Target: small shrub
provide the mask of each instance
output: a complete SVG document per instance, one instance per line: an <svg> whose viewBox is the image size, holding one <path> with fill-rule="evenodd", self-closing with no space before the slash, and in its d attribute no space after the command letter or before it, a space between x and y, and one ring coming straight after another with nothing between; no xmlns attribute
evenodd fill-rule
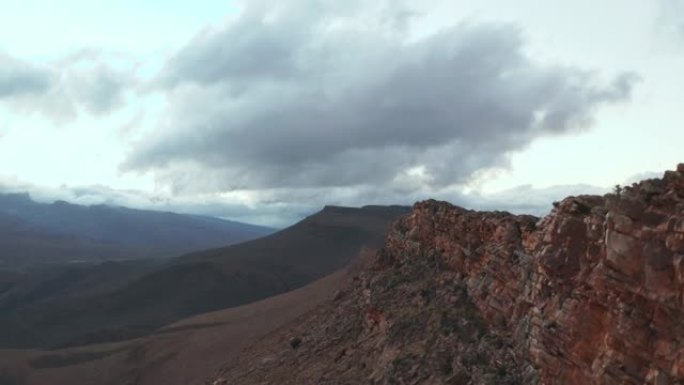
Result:
<svg viewBox="0 0 684 385"><path fill-rule="evenodd" d="M289 344L292 349L296 349L301 345L302 341L300 337L294 337L290 339Z"/></svg>
<svg viewBox="0 0 684 385"><path fill-rule="evenodd" d="M614 187L613 191L616 196L617 197L619 198L620 197L623 190L623 188L620 184L616 184Z"/></svg>
<svg viewBox="0 0 684 385"><path fill-rule="evenodd" d="M453 374L452 359L453 359L451 355L447 354L447 355L443 356L439 364L439 369L443 376L448 376L452 374Z"/></svg>

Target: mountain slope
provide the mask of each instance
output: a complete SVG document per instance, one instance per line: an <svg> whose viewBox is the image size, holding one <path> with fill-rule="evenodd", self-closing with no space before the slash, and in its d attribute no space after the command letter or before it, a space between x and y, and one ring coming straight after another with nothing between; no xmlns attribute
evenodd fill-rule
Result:
<svg viewBox="0 0 684 385"><path fill-rule="evenodd" d="M0 349L0 385L119 385L123 384L150 385L184 385L202 383L209 373L215 373L227 359L237 356L244 347L313 309L332 296L344 277L344 272L339 272L299 289L252 304L200 315L174 323L148 336L130 341L46 351L40 350L9 351Z"/></svg>
<svg viewBox="0 0 684 385"><path fill-rule="evenodd" d="M0 264L2 268L23 268L40 264L80 261L90 262L108 260L145 258L180 255L191 251L228 245L253 239L272 233L273 229L208 217L114 207L102 205L94 206L83 206L60 202L49 204L37 203L31 200L28 194L0 194Z"/></svg>
<svg viewBox="0 0 684 385"><path fill-rule="evenodd" d="M145 265L143 270L137 269L138 263L111 263L107 266L92 266L72 268L41 278L27 287L17 286L0 297L0 347L26 347L68 345L120 340L145 334L161 326L191 315L248 303L300 287L341 268L364 247L380 247L390 223L409 210L405 207L371 207L360 208L329 207L291 227L275 234L249 242L172 259L160 265ZM92 277L107 277L93 281Z"/></svg>
<svg viewBox="0 0 684 385"><path fill-rule="evenodd" d="M647 180L606 196L577 196L564 199L542 220L529 216L518 216L503 212L474 212L442 202L428 201L415 204L412 214L397 222L369 268L361 270L333 300L244 350L206 384L340 384L361 383L386 384L524 384L574 385L587 384L665 384L684 383L684 163L660 179Z"/></svg>

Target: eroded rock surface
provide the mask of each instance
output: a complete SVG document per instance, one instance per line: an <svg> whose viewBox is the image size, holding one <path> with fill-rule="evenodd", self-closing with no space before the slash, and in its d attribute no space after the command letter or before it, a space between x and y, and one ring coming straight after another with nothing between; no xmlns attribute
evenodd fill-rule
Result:
<svg viewBox="0 0 684 385"><path fill-rule="evenodd" d="M331 302L249 348L238 362L230 363L210 384L522 384L675 384L684 381L684 165L680 164L676 171L666 172L663 178L644 181L607 196L577 196L564 199L543 219L500 212L472 212L444 202L430 201L416 203L412 213L392 226L385 245ZM294 337L301 342L294 348L288 342Z"/></svg>

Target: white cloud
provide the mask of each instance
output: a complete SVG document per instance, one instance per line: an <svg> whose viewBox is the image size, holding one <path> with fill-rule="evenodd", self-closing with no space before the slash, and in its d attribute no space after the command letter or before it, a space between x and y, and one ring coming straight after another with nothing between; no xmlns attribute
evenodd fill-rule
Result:
<svg viewBox="0 0 684 385"><path fill-rule="evenodd" d="M135 90L138 82L134 75L132 68L118 69L109 64L107 58L97 52L83 51L76 54L68 55L63 59L38 66L0 53L0 103L5 103L13 113L40 113L59 123L64 123L76 118L81 111L94 115L106 114L122 106L126 94Z"/></svg>

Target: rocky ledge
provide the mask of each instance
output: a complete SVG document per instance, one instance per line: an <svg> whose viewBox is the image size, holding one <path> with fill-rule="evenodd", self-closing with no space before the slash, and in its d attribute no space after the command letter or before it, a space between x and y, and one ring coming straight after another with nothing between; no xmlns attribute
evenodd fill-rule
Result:
<svg viewBox="0 0 684 385"><path fill-rule="evenodd" d="M537 369L543 384L667 384L684 378L684 234L684 164L659 179L647 180L605 196L583 196L569 197L558 203L550 214L539 221L532 217L467 211L445 203L430 201L417 204L412 214L398 223L382 253L388 261L416 258L435 253L461 274L471 300L491 327L509 331L518 351Z"/></svg>
<svg viewBox="0 0 684 385"><path fill-rule="evenodd" d="M341 292L326 305L250 348L239 361L226 367L212 383L219 384L281 383L332 384L484 384L675 384L684 381L684 163L660 178L643 181L605 196L573 196L556 203L551 213L542 219L499 212L476 212L433 200L417 203L410 215L398 221L390 231L385 246L371 258L370 266L360 269Z"/></svg>

